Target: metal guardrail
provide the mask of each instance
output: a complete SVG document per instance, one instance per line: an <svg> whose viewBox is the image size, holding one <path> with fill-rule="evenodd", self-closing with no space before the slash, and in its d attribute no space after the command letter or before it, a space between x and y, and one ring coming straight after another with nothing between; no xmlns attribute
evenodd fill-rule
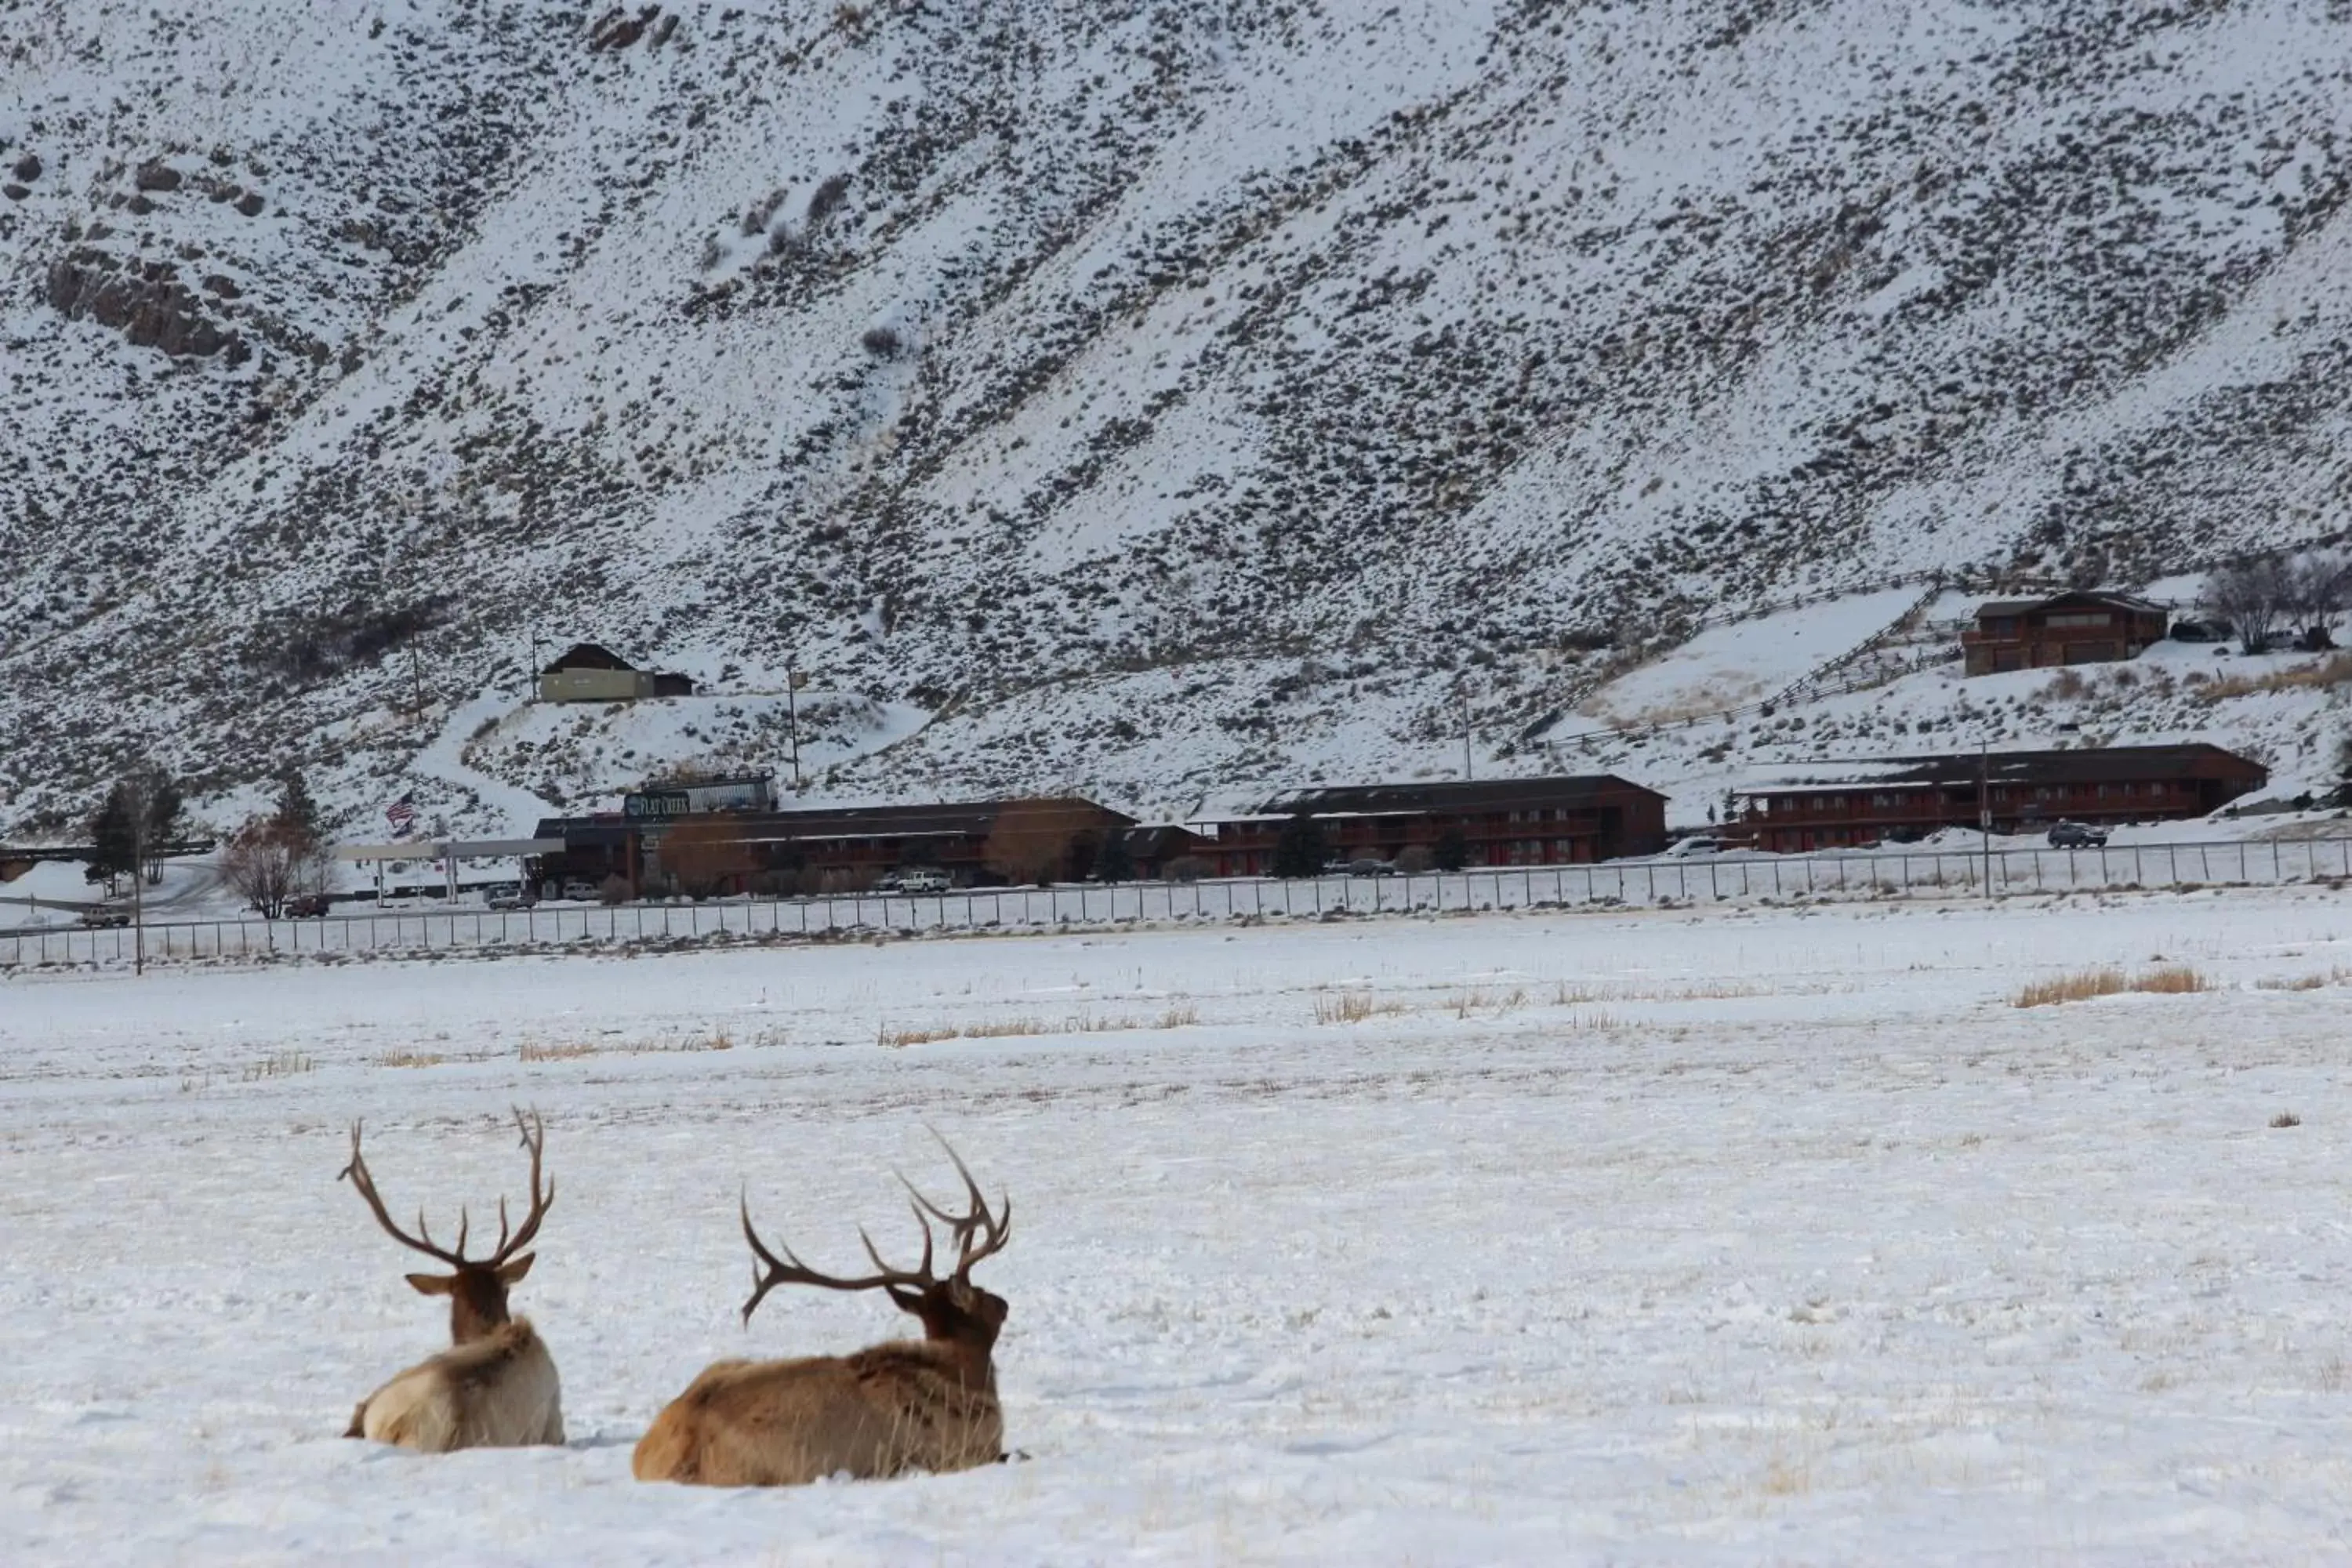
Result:
<svg viewBox="0 0 2352 1568"><path fill-rule="evenodd" d="M1612 906L1635 907L1811 899L1978 896L2221 886L2279 886L2352 880L2352 837L1991 852L1893 850L1806 856L1740 856L1354 877L968 889L938 894L866 894L527 910L395 910L304 920L232 920L151 922L142 929L61 929L0 933L0 968L129 964L142 936L147 963L348 954L404 954L813 938L867 934L1081 929L1139 923L1199 923Z"/></svg>

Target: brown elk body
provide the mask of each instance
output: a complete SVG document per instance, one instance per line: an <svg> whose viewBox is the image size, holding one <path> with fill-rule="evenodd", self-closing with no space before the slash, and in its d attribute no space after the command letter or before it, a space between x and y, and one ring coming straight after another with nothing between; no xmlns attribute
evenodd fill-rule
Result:
<svg viewBox="0 0 2352 1568"><path fill-rule="evenodd" d="M912 1271L887 1267L861 1230L877 1273L853 1279L823 1275L805 1267L786 1246L780 1258L761 1242L744 1207L743 1230L756 1258L754 1293L742 1310L746 1322L769 1290L782 1282L846 1290L879 1289L924 1324L923 1340L885 1342L850 1354L772 1361L729 1360L709 1365L656 1420L634 1450L633 1469L637 1479L722 1486L803 1484L836 1474L872 1479L916 1470L944 1472L995 1462L1003 1454L1003 1425L992 1365L992 1349L1008 1312L1004 1300L971 1283L970 1269L1009 1240L1010 1201L993 1215L959 1158L971 1206L965 1215L950 1215L916 1193L916 1214L925 1237L922 1262ZM925 1213L947 1222L959 1253L957 1266L945 1280L932 1275L932 1234Z"/></svg>
<svg viewBox="0 0 2352 1568"><path fill-rule="evenodd" d="M563 1443L559 1378L551 1354L529 1321L509 1316L507 1292L527 1274L536 1256L520 1250L533 1238L555 1194L551 1179L541 1188L542 1125L516 1112L516 1121L530 1156L531 1206L520 1230L509 1234L504 1201L500 1205L500 1237L490 1257L475 1261L466 1258L467 1221L463 1212L457 1246L446 1250L433 1243L420 1212L416 1237L406 1235L391 1220L360 1152L361 1128L353 1124L352 1162L341 1174L352 1180L383 1228L403 1244L451 1266L449 1275L409 1274L406 1281L421 1294L449 1297L452 1348L401 1373L358 1405L346 1435L436 1453L472 1447Z"/></svg>

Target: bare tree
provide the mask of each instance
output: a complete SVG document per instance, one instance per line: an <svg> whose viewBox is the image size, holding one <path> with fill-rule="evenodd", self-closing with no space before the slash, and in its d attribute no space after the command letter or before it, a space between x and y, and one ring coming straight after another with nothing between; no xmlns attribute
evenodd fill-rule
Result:
<svg viewBox="0 0 2352 1568"><path fill-rule="evenodd" d="M2208 576L2202 601L2211 615L2228 624L2241 639L2242 650L2249 654L2265 653L2277 638L2293 596L2293 573L2284 561L2264 558L2221 567Z"/></svg>
<svg viewBox="0 0 2352 1568"><path fill-rule="evenodd" d="M2311 646L2326 646L2326 635L2352 605L2352 565L2344 558L2324 552L2307 555L2284 573L2284 610L2293 628Z"/></svg>
<svg viewBox="0 0 2352 1568"><path fill-rule="evenodd" d="M151 761L142 763L133 774L142 828L141 838L144 860L142 872L149 886L161 883L163 850L179 836L183 824L184 803L180 784L160 765Z"/></svg>
<svg viewBox="0 0 2352 1568"><path fill-rule="evenodd" d="M267 919L281 918L290 900L325 891L329 868L323 847L297 826L275 816L252 818L230 838L221 856L221 872L230 887Z"/></svg>

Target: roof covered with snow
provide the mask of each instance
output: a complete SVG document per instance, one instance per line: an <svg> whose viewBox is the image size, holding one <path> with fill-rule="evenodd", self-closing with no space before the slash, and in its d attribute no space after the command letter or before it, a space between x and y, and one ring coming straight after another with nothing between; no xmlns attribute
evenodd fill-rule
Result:
<svg viewBox="0 0 2352 1568"><path fill-rule="evenodd" d="M1353 815L1477 810L1488 811L1585 803L1605 795L1631 793L1655 795L1659 793L1611 773L1471 781L1437 781L1359 785L1321 786L1287 791L1270 798L1258 808L1259 816Z"/></svg>
<svg viewBox="0 0 2352 1568"><path fill-rule="evenodd" d="M1848 763L1827 762L1777 769L1735 786L1737 794L1754 795L1863 786L1877 788L1928 788L1953 784L2096 783L2168 777L2222 777L2266 779L2268 771L2261 763L2204 742L2176 745L2105 747L1929 755Z"/></svg>

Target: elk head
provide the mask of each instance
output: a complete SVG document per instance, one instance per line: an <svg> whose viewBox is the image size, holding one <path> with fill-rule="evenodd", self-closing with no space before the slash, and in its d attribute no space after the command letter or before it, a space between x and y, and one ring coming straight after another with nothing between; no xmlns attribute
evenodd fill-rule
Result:
<svg viewBox="0 0 2352 1568"><path fill-rule="evenodd" d="M453 1274L409 1273L407 1282L422 1295L450 1297L452 1343L462 1344L479 1338L509 1321L508 1290L529 1272L536 1255L520 1251L533 1239L555 1194L551 1178L541 1187L544 1128L536 1112L527 1119L519 1109L513 1111L523 1146L530 1150L530 1208L520 1229L510 1233L504 1197L499 1202L500 1237L491 1255L479 1260L466 1258L468 1216L463 1208L456 1247L446 1250L433 1241L420 1207L415 1237L406 1234L391 1219L361 1153L362 1125L355 1121L352 1130L352 1160L337 1179L350 1178L384 1230L402 1244L449 1266Z"/></svg>
<svg viewBox="0 0 2352 1568"><path fill-rule="evenodd" d="M969 1209L958 1215L931 1201L901 1176L924 1237L921 1262L912 1270L887 1266L862 1226L858 1233L877 1272L855 1279L821 1274L803 1263L787 1245L772 1253L752 1226L746 1199L742 1206L742 1228L756 1258L753 1293L741 1310L746 1323L769 1291L779 1284L804 1284L835 1290L883 1289L898 1308L922 1321L927 1340L959 1349L980 1371L983 1381L992 1381L987 1363L1009 1310L1005 1300L971 1282L972 1266L1002 1249L1010 1237L1010 1200L1004 1197L1000 1211L992 1213L974 1178L943 1137L939 1140L966 1184ZM955 1267L944 1279L934 1275L933 1217L946 1224L958 1253Z"/></svg>

